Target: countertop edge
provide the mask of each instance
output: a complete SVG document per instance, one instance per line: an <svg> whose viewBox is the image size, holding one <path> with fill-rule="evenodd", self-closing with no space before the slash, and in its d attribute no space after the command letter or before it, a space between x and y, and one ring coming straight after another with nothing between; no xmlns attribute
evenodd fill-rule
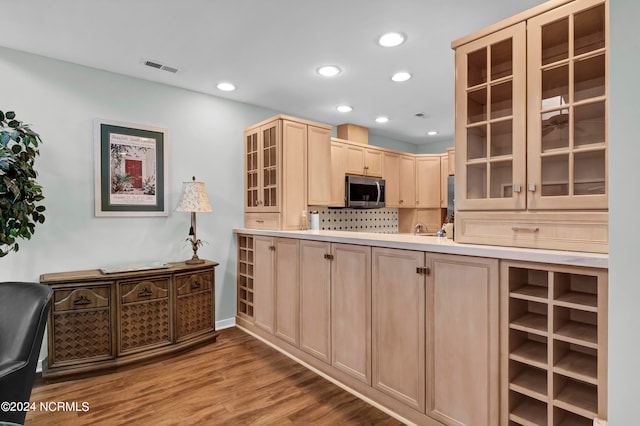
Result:
<svg viewBox="0 0 640 426"><path fill-rule="evenodd" d="M457 243L444 237L416 236L409 234L387 234L341 231L305 230L295 231L273 230L263 230L244 228L234 228L233 232L237 234L248 234L309 240L363 245L423 251L428 252L485 257L506 260L522 261L608 269L608 254L556 250L523 248Z"/></svg>

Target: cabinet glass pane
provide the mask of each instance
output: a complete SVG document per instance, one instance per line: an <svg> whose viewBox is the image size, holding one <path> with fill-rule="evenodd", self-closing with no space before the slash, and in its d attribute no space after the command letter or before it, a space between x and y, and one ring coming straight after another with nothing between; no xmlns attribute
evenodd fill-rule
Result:
<svg viewBox="0 0 640 426"><path fill-rule="evenodd" d="M604 5L600 5L593 8L576 14L574 18L574 55L578 55L605 47L605 10Z"/></svg>
<svg viewBox="0 0 640 426"><path fill-rule="evenodd" d="M513 174L512 161L503 161L501 162L494 162L490 163L491 170L490 195L491 198L510 198L513 196L512 185L513 180L512 178Z"/></svg>
<svg viewBox="0 0 640 426"><path fill-rule="evenodd" d="M512 137L513 139L512 122L510 119L505 121L497 122L491 124L491 149L490 153L491 157L495 157L507 155L511 155L513 151L512 146L513 146Z"/></svg>
<svg viewBox="0 0 640 426"><path fill-rule="evenodd" d="M542 50L541 54L542 64L544 65L568 58L569 34L569 22L567 17L558 21L549 24L542 27Z"/></svg>
<svg viewBox="0 0 640 426"><path fill-rule="evenodd" d="M574 67L574 102L605 95L605 57L603 53L597 56L575 62Z"/></svg>
<svg viewBox="0 0 640 426"><path fill-rule="evenodd" d="M467 199L482 199L487 198L487 187L486 189L487 171L486 164L476 164L468 166L467 171Z"/></svg>
<svg viewBox="0 0 640 426"><path fill-rule="evenodd" d="M467 68L468 76L467 87L472 87L481 84L486 83L487 79L487 52L485 47L479 50L471 53L467 55Z"/></svg>
<svg viewBox="0 0 640 426"><path fill-rule="evenodd" d="M471 160L483 158L487 158L487 134L486 125L471 127L467 129L467 160Z"/></svg>
<svg viewBox="0 0 640 426"><path fill-rule="evenodd" d="M483 88L479 90L470 91L467 96L467 106L468 122L469 124L477 122L485 121L487 118L487 92L486 88Z"/></svg>
<svg viewBox="0 0 640 426"><path fill-rule="evenodd" d="M513 96L512 91L512 82L508 81L491 87L491 105L490 118L494 119L512 115L513 114L512 105L512 100Z"/></svg>
<svg viewBox="0 0 640 426"><path fill-rule="evenodd" d="M569 144L569 127L568 125L569 109L563 109L540 114L541 116L542 152L562 148L568 148Z"/></svg>
<svg viewBox="0 0 640 426"><path fill-rule="evenodd" d="M543 109L547 109L566 105L569 99L569 67L567 65L545 70L542 73L542 101L541 106Z"/></svg>
<svg viewBox="0 0 640 426"><path fill-rule="evenodd" d="M512 52L512 39L508 39L491 46L491 79L494 80L512 75L513 71Z"/></svg>
<svg viewBox="0 0 640 426"><path fill-rule="evenodd" d="M550 156L542 158L542 185L541 192L542 196L564 196L569 195L569 154L564 155Z"/></svg>
<svg viewBox="0 0 640 426"><path fill-rule="evenodd" d="M592 195L605 193L605 150L598 151L579 153L574 154L574 195Z"/></svg>
<svg viewBox="0 0 640 426"><path fill-rule="evenodd" d="M579 147L594 144L604 144L605 140L605 102L598 102L596 103L583 105L574 107L574 146Z"/></svg>

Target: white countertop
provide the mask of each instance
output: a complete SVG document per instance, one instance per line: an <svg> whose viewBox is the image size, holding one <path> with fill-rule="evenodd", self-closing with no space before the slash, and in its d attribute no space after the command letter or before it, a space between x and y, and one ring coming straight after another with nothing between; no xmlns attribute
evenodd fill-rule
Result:
<svg viewBox="0 0 640 426"><path fill-rule="evenodd" d="M390 234L338 231L322 231L316 230L294 231L264 230L241 228L234 228L234 232L240 234L249 234L300 239L393 248L440 253L475 256L485 257L509 260L517 260L556 264L601 268L608 268L609 254L589 253L555 250L520 248L457 243L444 237L426 236L415 236L411 234Z"/></svg>

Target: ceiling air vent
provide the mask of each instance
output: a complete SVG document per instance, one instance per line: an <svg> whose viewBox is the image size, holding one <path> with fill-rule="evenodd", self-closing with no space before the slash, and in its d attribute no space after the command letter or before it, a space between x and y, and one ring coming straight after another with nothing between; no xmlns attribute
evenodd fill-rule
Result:
<svg viewBox="0 0 640 426"><path fill-rule="evenodd" d="M159 61L151 60L146 60L142 63L147 66L158 69L173 73L177 73L179 69L175 67L160 63Z"/></svg>

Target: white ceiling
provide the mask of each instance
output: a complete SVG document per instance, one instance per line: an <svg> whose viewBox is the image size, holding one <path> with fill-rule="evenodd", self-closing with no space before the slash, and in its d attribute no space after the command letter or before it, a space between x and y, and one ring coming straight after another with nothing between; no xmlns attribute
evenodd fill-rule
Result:
<svg viewBox="0 0 640 426"><path fill-rule="evenodd" d="M452 41L476 30L544 2L540 0L170 0L0 0L2 15L0 45L15 49L265 107L279 112L336 125L348 122L371 128L370 132L416 144L454 139L454 78ZM395 49L377 46L377 38L387 31L399 31L407 35L405 43ZM338 64L344 71L332 79L316 75L316 68L326 64ZM175 74L143 66L145 58L180 68ZM413 79L396 84L390 80L392 73L403 70L412 73ZM233 92L221 92L215 88L220 81L232 81L238 88ZM355 109L349 113L339 113L334 108L340 104L349 104ZM389 116L389 123L379 124L373 120L380 115ZM426 136L428 130L439 130L437 137ZM425 118L414 117L415 113L425 113Z"/></svg>

